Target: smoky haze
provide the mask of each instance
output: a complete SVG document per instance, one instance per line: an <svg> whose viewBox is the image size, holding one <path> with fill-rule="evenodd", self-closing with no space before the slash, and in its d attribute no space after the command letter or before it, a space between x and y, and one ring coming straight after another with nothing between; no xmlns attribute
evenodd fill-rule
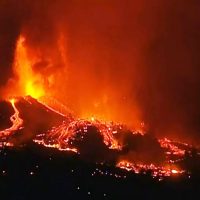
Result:
<svg viewBox="0 0 200 200"><path fill-rule="evenodd" d="M54 83L50 88L56 98L70 106L74 110L81 115L94 112L104 114L107 118L124 122L128 124L143 120L151 133L159 135L169 135L174 138L190 139L194 141L200 139L199 133L200 129L200 82L199 73L200 33L199 29L200 23L200 2L196 0L161 1L157 0L146 1L130 0L125 1L119 0L112 1L100 0L71 0L67 1L61 0L56 1L46 0L42 1L14 0L0 0L0 50L1 88L4 88L8 81L14 77L12 66L16 41L21 32L26 36L27 43L33 50L40 49L42 53L41 61L32 68L38 73L49 74L54 74L58 71L62 71L62 76L57 76ZM63 44L65 48L66 63L61 62L56 47L61 32L64 37ZM57 58L50 65L47 57L53 57Z"/></svg>

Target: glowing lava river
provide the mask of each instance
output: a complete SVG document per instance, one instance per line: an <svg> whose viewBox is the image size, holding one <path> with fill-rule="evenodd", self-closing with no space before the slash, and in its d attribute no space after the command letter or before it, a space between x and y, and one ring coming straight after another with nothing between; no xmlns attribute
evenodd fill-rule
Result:
<svg viewBox="0 0 200 200"><path fill-rule="evenodd" d="M20 118L18 109L16 108L15 103L15 99L13 98L14 99L10 99L10 102L14 110L14 114L10 117L10 121L12 122L12 126L11 127L6 129L2 131L0 131L0 137L2 138L7 136L7 137L15 133L15 131L16 131L23 127L21 127L23 123L23 120Z"/></svg>
<svg viewBox="0 0 200 200"><path fill-rule="evenodd" d="M54 109L29 96L25 97L13 98L5 102L12 107L14 113L10 116L4 116L10 119L11 126L5 129L0 131L0 142L1 148L14 148L31 142L41 146L56 149L59 151L70 152L73 154L77 154L80 158L89 162L97 163L103 165L107 165L114 166L137 174L144 173L142 174L150 173L152 177L156 177L160 180L162 180L166 177L184 175L190 177L191 169L184 164L190 160L199 156L199 154L197 150L188 144L172 141L166 138L159 140L146 133L141 133L137 131L131 130L124 125L112 122L106 122L92 118L89 120L79 119L70 114L64 115L58 112Z"/></svg>

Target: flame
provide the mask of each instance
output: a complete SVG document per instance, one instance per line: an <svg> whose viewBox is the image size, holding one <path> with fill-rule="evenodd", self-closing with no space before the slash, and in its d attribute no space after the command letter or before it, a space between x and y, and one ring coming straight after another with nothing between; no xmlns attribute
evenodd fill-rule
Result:
<svg viewBox="0 0 200 200"><path fill-rule="evenodd" d="M45 89L43 84L43 80L41 75L34 72L32 68L35 62L33 58L32 60L28 55L28 53L26 47L26 40L24 36L20 35L20 36L17 42L15 54L15 60L13 68L14 68L15 73L18 77L18 85L17 89L20 90L20 94L25 95L29 95L37 99L45 95Z"/></svg>

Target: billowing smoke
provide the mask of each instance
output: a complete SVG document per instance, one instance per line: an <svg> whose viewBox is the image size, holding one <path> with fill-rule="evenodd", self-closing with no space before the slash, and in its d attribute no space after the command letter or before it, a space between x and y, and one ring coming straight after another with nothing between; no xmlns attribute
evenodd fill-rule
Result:
<svg viewBox="0 0 200 200"><path fill-rule="evenodd" d="M184 0L179 0L175 2L154 0L150 1L126 0L128 1L113 0L109 1L103 0L94 1L90 0L71 0L67 1L63 0L54 1L48 0L41 1L15 0L1 0L0 5L0 66L1 72L0 84L3 89L11 78L17 81L12 69L16 41L20 34L25 35L27 45L31 51L39 52L40 58L33 67L34 72L44 74L44 80L49 86L47 92L51 94L77 112L80 116L87 116L91 114L135 125L143 119L152 132L158 134L168 134L173 137L186 137L198 139L200 112L200 97L199 93L200 89L199 69L200 35L199 28L200 22L199 1L195 0L188 1ZM49 80L45 80L47 76L52 78ZM60 42L63 49L59 49Z"/></svg>

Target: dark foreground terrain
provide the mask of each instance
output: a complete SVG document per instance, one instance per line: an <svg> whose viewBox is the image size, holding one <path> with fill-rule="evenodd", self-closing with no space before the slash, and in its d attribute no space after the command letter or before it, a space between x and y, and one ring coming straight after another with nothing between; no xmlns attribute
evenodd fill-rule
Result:
<svg viewBox="0 0 200 200"><path fill-rule="evenodd" d="M200 178L200 174L193 173L189 178L185 176L175 176L159 181L148 174L136 174L119 169L111 166L99 165L85 162L79 159L76 155L46 148L31 143L25 147L14 149L7 148L1 151L0 160L0 199L7 200L44 199L137 199L135 198L144 199L198 199L200 186L199 182Z"/></svg>

